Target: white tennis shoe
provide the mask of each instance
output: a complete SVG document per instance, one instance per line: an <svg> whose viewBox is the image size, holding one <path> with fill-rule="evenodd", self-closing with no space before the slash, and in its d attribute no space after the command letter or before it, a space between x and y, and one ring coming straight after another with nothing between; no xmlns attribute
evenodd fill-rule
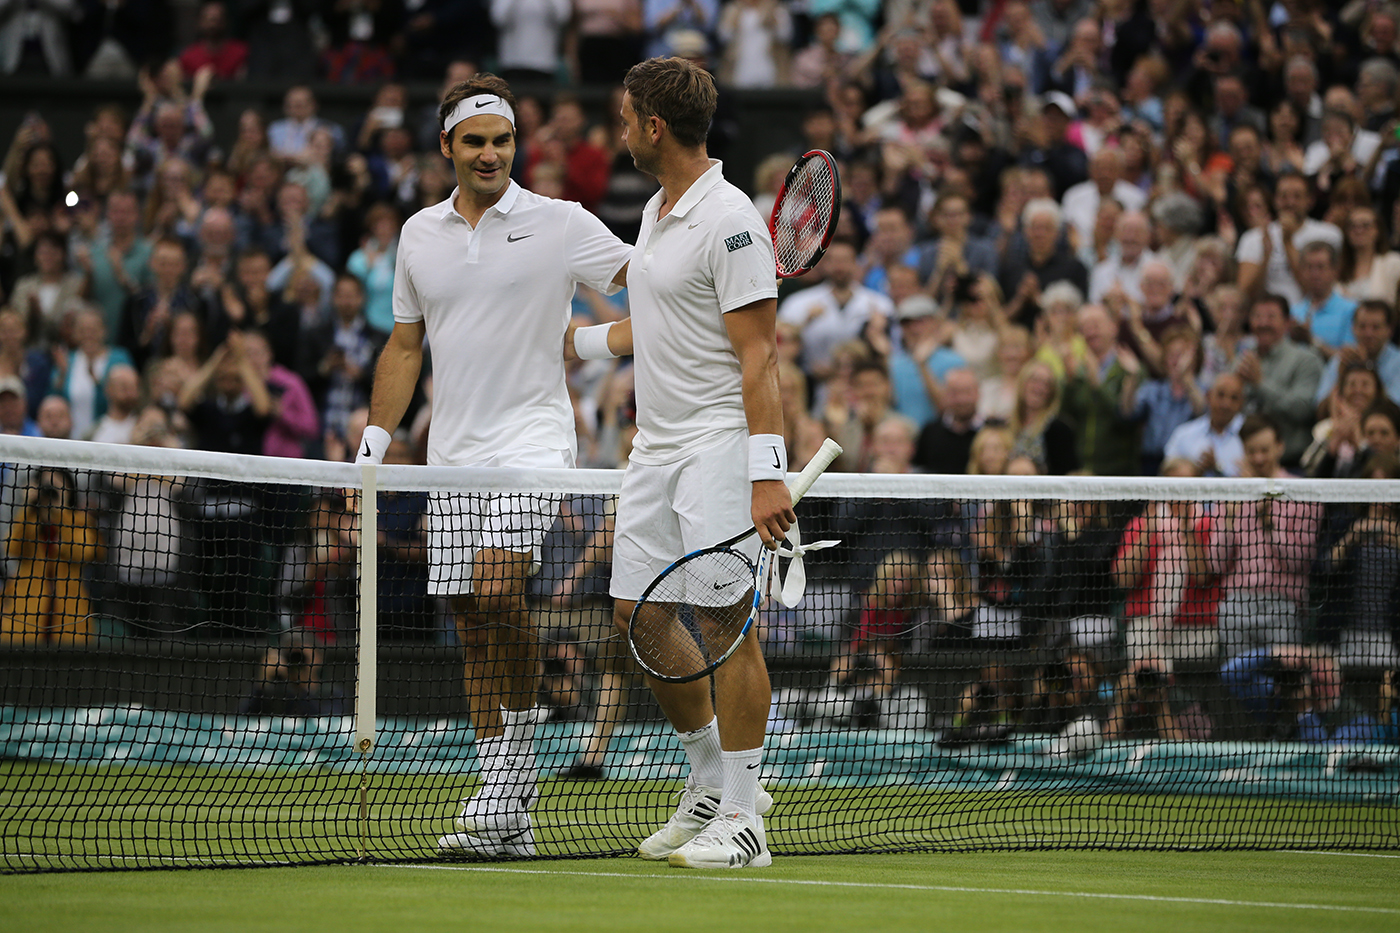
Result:
<svg viewBox="0 0 1400 933"><path fill-rule="evenodd" d="M761 817L753 819L738 813L715 817L701 832L670 855L668 861L672 867L704 869L735 869L749 867L762 868L772 865L772 858L767 846Z"/></svg>
<svg viewBox="0 0 1400 933"><path fill-rule="evenodd" d="M687 777L676 811L662 828L638 845L638 853L644 859L660 861L668 859L677 850L700 834L718 814L721 790L697 784L692 775ZM756 810L760 815L768 813L773 804L773 797L760 785L756 799Z"/></svg>
<svg viewBox="0 0 1400 933"><path fill-rule="evenodd" d="M483 831L478 834L461 832L445 835L438 839L437 847L441 855L489 859L494 858L532 858L536 854L532 830L527 813L524 824L513 829L496 832Z"/></svg>

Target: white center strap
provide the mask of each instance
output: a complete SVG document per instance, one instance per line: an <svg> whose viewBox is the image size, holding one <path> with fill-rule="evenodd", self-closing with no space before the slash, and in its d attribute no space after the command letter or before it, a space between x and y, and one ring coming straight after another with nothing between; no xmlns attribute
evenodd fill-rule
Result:
<svg viewBox="0 0 1400 933"><path fill-rule="evenodd" d="M458 102L449 113L445 121L444 129L450 133L459 122L474 116L492 114L503 116L515 127L515 118L513 110L505 100L495 95L486 94L470 97Z"/></svg>
<svg viewBox="0 0 1400 933"><path fill-rule="evenodd" d="M776 556L780 558L789 558L787 573L781 576L779 590L780 601L786 608L795 608L802 599L805 592L806 578L803 554L833 547L839 544L840 540L823 540L804 545L800 542L799 526L795 523L790 528L785 539L779 547ZM770 569L770 575L779 574L775 560Z"/></svg>

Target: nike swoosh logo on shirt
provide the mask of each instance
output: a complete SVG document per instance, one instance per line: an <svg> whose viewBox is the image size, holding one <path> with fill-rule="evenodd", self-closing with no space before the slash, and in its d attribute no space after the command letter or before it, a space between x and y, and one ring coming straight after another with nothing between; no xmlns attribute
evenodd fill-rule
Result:
<svg viewBox="0 0 1400 933"><path fill-rule="evenodd" d="M703 223L703 221L688 225L688 229L693 229Z"/></svg>
<svg viewBox="0 0 1400 933"><path fill-rule="evenodd" d="M533 234L523 234L525 235L515 236L507 235L507 242L516 242L523 239L533 236Z"/></svg>

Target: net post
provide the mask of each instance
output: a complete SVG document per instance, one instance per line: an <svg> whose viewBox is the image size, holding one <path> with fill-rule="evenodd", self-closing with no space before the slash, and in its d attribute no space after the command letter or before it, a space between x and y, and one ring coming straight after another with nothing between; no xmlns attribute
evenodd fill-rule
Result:
<svg viewBox="0 0 1400 933"><path fill-rule="evenodd" d="M377 468L374 463L361 464L362 489L359 498L359 595L358 640L355 722L355 750L367 757L374 747L377 691Z"/></svg>

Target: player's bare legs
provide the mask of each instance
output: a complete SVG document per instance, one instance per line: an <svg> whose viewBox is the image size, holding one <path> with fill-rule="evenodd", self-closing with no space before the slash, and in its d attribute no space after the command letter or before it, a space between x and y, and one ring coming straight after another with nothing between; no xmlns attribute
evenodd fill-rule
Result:
<svg viewBox="0 0 1400 933"><path fill-rule="evenodd" d="M473 596L454 601L464 648L465 686L477 741L476 751L481 780L475 794L464 801L456 823L465 841L455 846L478 854L526 856L535 854L528 810L536 799L537 771L534 744L537 716L534 704L539 685L539 644L525 601L526 584L531 568L532 554L495 549L479 549L474 556Z"/></svg>
<svg viewBox="0 0 1400 933"><path fill-rule="evenodd" d="M771 685L758 638L748 637L725 664L721 665L714 673L721 746L726 752L758 748L763 745L771 702Z"/></svg>

